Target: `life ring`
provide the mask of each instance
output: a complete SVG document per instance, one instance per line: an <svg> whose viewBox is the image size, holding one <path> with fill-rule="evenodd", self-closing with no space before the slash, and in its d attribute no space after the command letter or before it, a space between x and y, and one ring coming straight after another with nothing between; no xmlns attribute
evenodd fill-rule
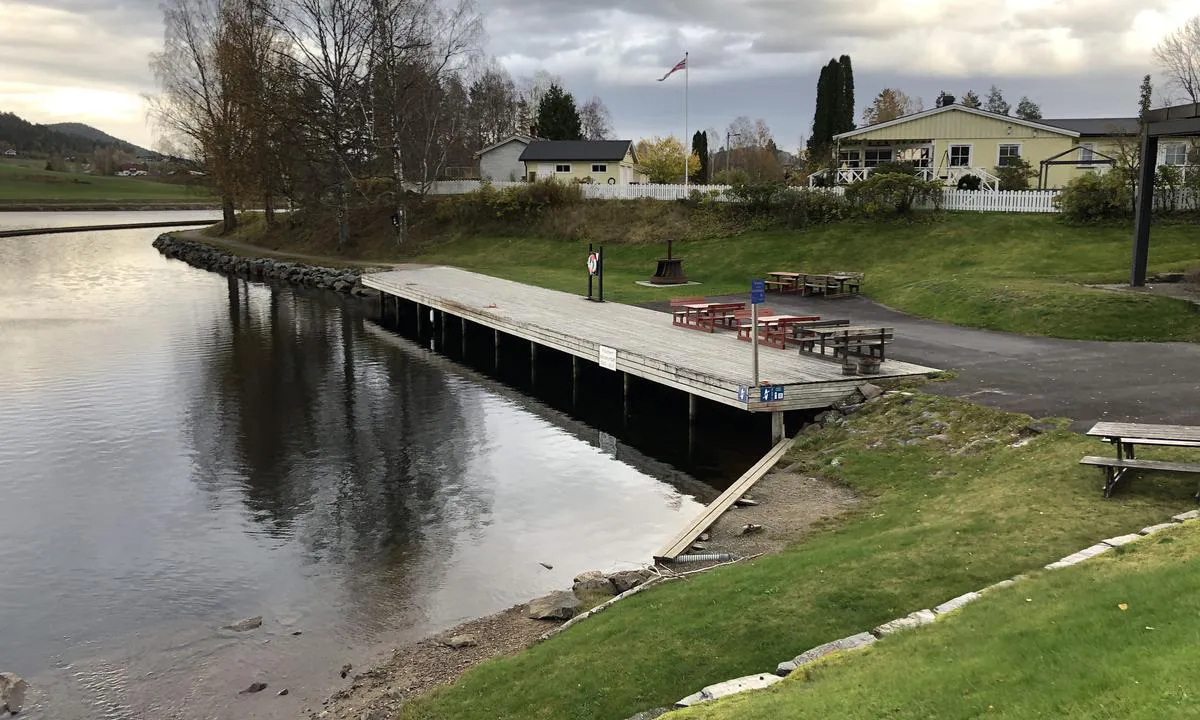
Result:
<svg viewBox="0 0 1200 720"><path fill-rule="evenodd" d="M611 177L607 180L609 185L614 185L617 183L617 179L615 177Z"/></svg>

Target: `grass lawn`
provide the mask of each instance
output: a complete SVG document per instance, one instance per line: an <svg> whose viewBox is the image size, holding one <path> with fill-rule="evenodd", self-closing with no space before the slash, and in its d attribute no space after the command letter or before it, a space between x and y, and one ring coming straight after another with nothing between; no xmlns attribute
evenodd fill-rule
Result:
<svg viewBox="0 0 1200 720"><path fill-rule="evenodd" d="M144 178L105 177L63 172L52 172L11 162L0 162L0 206L6 203L93 203L114 202L185 203L212 203L212 198L205 190L155 181Z"/></svg>
<svg viewBox="0 0 1200 720"><path fill-rule="evenodd" d="M641 287L633 282L647 279L665 248L659 245L609 244L606 248L606 298L623 302L641 302L683 295L747 293L749 280L771 270L853 270L867 273L863 292L882 303L910 313L961 325L1052 337L1110 340L1200 340L1200 315L1193 306L1180 300L1113 293L1084 287L1088 283L1118 283L1127 280L1133 229L1122 227L1072 227L1052 216L987 213L949 213L936 222L918 224L847 222L797 231L752 232L728 239L680 242L675 246L690 277L704 284L667 290ZM586 243L542 238L467 238L444 242L416 257L419 261L451 264L493 275L570 292L585 293L584 263ZM1195 226L1163 224L1154 228L1150 256L1152 272L1200 267L1200 245Z"/></svg>
<svg viewBox="0 0 1200 720"><path fill-rule="evenodd" d="M839 657L798 674L769 690L673 714L667 717L747 720L804 717L861 719L890 718L1103 718L1146 719L1195 717L1198 711L1193 679L1200 670L1200 527L1192 524L1149 538L1073 568L1049 573L989 596L932 626L883 640L864 653Z"/></svg>
<svg viewBox="0 0 1200 720"><path fill-rule="evenodd" d="M1080 457L1098 449L1096 442L1059 429L1018 448L1010 447L1030 418L918 393L910 399L894 394L853 416L849 424L801 437L788 461L804 463L806 472L846 484L869 499L856 515L832 524L785 552L655 588L514 657L491 661L467 673L455 684L406 705L404 718L424 720L483 718L591 718L618 720L645 709L666 706L712 682L773 669L777 663L815 646L1041 566L1106 537L1131 532L1194 506L1191 483L1174 476L1137 480L1112 500L1102 498L1100 473L1077 465ZM906 443L938 428L950 441L927 439Z"/></svg>

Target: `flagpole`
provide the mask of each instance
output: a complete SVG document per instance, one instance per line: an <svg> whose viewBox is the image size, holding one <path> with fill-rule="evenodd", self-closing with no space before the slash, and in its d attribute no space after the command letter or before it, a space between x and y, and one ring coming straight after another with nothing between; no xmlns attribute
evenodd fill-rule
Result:
<svg viewBox="0 0 1200 720"><path fill-rule="evenodd" d="M685 118L685 129L683 142L685 157L685 169L684 182L685 194L689 184L690 140L688 134L688 99L690 64L688 61L688 52L685 51L685 91L684 96Z"/></svg>

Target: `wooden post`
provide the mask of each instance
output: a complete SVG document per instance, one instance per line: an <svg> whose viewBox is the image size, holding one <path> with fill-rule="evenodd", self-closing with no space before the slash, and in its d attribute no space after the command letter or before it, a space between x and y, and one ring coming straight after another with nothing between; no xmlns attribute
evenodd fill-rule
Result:
<svg viewBox="0 0 1200 720"><path fill-rule="evenodd" d="M623 418L627 421L629 416L631 379L629 373L623 371Z"/></svg>
<svg viewBox="0 0 1200 720"><path fill-rule="evenodd" d="M466 317L460 317L461 335L461 354L464 359L466 358L467 350L467 321Z"/></svg>
<svg viewBox="0 0 1200 720"><path fill-rule="evenodd" d="M494 343L495 347L494 354L494 369L498 372L500 368L500 339L501 335L499 330L497 328L494 332Z"/></svg>
<svg viewBox="0 0 1200 720"><path fill-rule="evenodd" d="M771 413L771 439L772 447L785 439L785 431L784 412L780 411Z"/></svg>
<svg viewBox="0 0 1200 720"><path fill-rule="evenodd" d="M537 376L536 371L537 349L537 342L530 340L530 378L531 386L536 386L536 382Z"/></svg>
<svg viewBox="0 0 1200 720"><path fill-rule="evenodd" d="M695 422L697 415L698 397L693 394L688 394L688 450L689 458L694 455L695 443Z"/></svg>
<svg viewBox="0 0 1200 720"><path fill-rule="evenodd" d="M446 312L443 310L439 310L439 318L441 326L441 350L445 353L446 341Z"/></svg>
<svg viewBox="0 0 1200 720"><path fill-rule="evenodd" d="M579 360L578 356L572 355L572 406L576 406L578 399L578 391L580 370L579 365Z"/></svg>
<svg viewBox="0 0 1200 720"><path fill-rule="evenodd" d="M419 340L422 334L422 307L419 302L415 304L416 314L416 335Z"/></svg>
<svg viewBox="0 0 1200 720"><path fill-rule="evenodd" d="M1148 259L1148 255L1154 194L1154 183L1158 146L1158 137L1150 135L1148 127L1144 127L1141 140L1141 157L1139 171L1138 191L1135 209L1135 232L1130 284L1135 287L1145 286Z"/></svg>

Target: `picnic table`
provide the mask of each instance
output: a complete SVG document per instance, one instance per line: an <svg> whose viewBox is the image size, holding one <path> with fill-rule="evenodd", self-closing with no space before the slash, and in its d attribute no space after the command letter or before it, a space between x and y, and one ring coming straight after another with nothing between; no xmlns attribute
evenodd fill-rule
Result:
<svg viewBox="0 0 1200 720"><path fill-rule="evenodd" d="M732 327L735 320L735 313L744 310L746 306L746 302L696 302L692 303L673 304L673 325L690 328L712 333L718 325Z"/></svg>
<svg viewBox="0 0 1200 720"><path fill-rule="evenodd" d="M788 342L800 342L789 334L789 328L798 323L820 321L820 316L775 315L771 314L766 316L760 315L757 319L757 324L760 343L785 350ZM739 318L738 333L738 339L749 342L752 336L752 322L750 318Z"/></svg>
<svg viewBox="0 0 1200 720"><path fill-rule="evenodd" d="M764 282L767 290L776 290L780 292L797 292L803 288L803 282L804 274L795 272L785 271L776 271L766 273L766 278Z"/></svg>
<svg viewBox="0 0 1200 720"><path fill-rule="evenodd" d="M794 340L800 344L800 353L821 356L830 356L835 359L849 357L852 353L855 355L876 358L881 362L885 359L885 346L894 340L894 329L885 327L852 326L847 324L811 325L800 323L793 329Z"/></svg>
<svg viewBox="0 0 1200 720"><path fill-rule="evenodd" d="M1200 427L1188 426L1129 423L1097 422L1086 434L1098 438L1115 446L1115 457L1086 456L1081 460L1081 464L1100 467L1105 473L1104 497L1111 497L1117 484L1131 470L1136 471L1143 470L1188 473L1200 473L1200 463L1187 463L1140 459L1135 457L1135 446L1154 446L1200 448ZM1200 491L1195 498L1200 502Z"/></svg>
<svg viewBox="0 0 1200 720"><path fill-rule="evenodd" d="M765 283L767 289L787 293L798 293L805 295L841 296L847 294L847 290L853 293L859 292L862 275L853 273L831 273L821 274L784 271L767 272Z"/></svg>

